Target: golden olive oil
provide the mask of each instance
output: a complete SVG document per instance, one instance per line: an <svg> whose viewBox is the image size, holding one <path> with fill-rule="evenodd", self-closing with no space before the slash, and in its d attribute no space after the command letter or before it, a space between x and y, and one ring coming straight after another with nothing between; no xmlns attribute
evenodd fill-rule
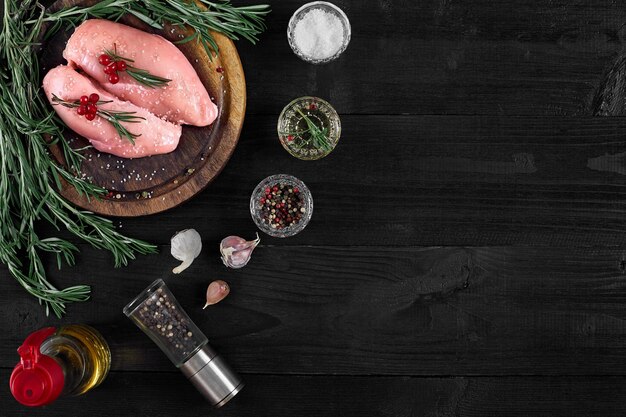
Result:
<svg viewBox="0 0 626 417"><path fill-rule="evenodd" d="M94 329L89 326L80 324L60 327L55 335L42 344L42 353L53 356L66 365L64 369L66 381L66 394L71 395L80 395L99 385L105 378L110 368L111 358L110 350L104 338Z"/></svg>

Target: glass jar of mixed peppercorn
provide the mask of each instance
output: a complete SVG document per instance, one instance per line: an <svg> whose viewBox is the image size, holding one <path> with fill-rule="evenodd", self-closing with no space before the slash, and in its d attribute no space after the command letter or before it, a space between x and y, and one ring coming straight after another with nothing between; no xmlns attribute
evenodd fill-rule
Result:
<svg viewBox="0 0 626 417"><path fill-rule="evenodd" d="M313 201L310 191L303 182L292 176L284 174L279 174L268 177L259 183L252 193L250 204L251 215L258 228L269 235L276 237L288 237L296 234L303 230L311 219L313 208Z"/></svg>

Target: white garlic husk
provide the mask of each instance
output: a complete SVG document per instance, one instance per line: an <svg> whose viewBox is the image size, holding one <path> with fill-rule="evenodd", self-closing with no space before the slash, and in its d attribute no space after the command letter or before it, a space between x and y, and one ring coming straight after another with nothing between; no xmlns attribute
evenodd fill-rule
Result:
<svg viewBox="0 0 626 417"><path fill-rule="evenodd" d="M222 256L221 258L225 266L236 269L244 267L249 261L253 251L260 242L260 239L257 232L255 240L249 241L237 236L229 236L223 239L220 244L220 252Z"/></svg>
<svg viewBox="0 0 626 417"><path fill-rule="evenodd" d="M171 271L175 274L179 274L190 266L196 257L200 254L202 247L201 237L195 229L186 229L173 236L171 240L171 255L178 260L182 261L181 265L178 266Z"/></svg>

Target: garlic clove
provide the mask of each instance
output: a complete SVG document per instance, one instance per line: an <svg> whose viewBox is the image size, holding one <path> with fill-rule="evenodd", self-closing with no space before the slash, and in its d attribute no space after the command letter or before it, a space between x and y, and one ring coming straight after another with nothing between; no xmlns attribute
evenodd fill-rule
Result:
<svg viewBox="0 0 626 417"><path fill-rule="evenodd" d="M210 283L207 289L206 294L206 303L203 308L204 309L209 306L217 303L224 299L228 295L230 291L229 285L225 281L221 280L217 280Z"/></svg>
<svg viewBox="0 0 626 417"><path fill-rule="evenodd" d="M237 236L229 236L223 239L220 244L220 252L222 256L221 258L225 266L235 269L244 267L249 261L254 250L260 242L260 239L257 232L255 240L249 241Z"/></svg>
<svg viewBox="0 0 626 417"><path fill-rule="evenodd" d="M173 236L171 240L171 254L176 259L182 261L181 265L173 269L172 273L179 274L190 266L196 257L200 254L202 247L201 237L195 229L186 229Z"/></svg>

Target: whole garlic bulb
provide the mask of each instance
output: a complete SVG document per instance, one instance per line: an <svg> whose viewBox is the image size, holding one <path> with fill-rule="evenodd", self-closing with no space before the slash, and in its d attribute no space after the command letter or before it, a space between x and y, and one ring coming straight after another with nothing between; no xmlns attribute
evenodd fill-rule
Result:
<svg viewBox="0 0 626 417"><path fill-rule="evenodd" d="M237 236L229 236L223 239L220 244L220 251L222 256L221 258L225 266L236 269L244 267L250 260L252 252L260 242L260 239L257 232L257 237L254 241L249 241Z"/></svg>
<svg viewBox="0 0 626 417"><path fill-rule="evenodd" d="M173 236L171 240L171 255L178 260L182 261L182 264L172 270L173 274L178 274L188 268L196 257L200 254L202 247L201 237L195 229L186 229Z"/></svg>

